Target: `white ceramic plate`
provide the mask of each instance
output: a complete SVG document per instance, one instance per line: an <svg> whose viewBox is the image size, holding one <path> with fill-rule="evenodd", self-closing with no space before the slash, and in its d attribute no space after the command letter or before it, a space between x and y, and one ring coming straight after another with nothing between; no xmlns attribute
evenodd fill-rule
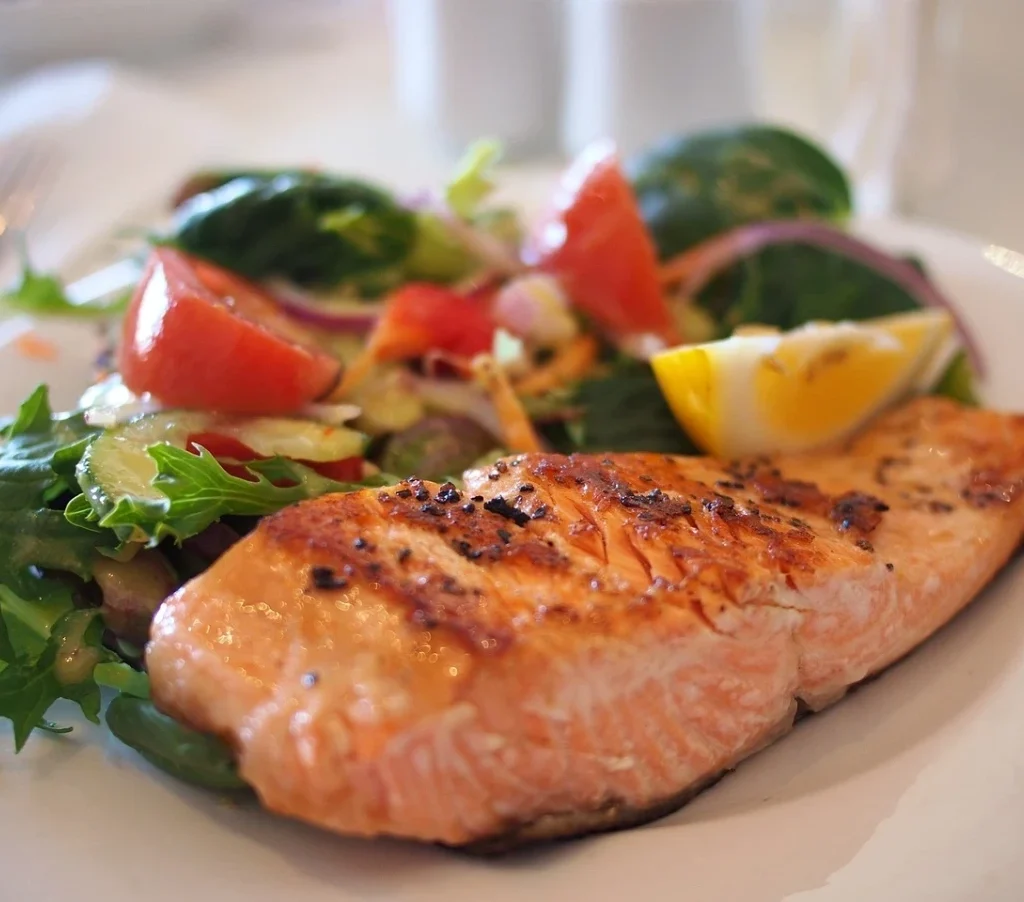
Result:
<svg viewBox="0 0 1024 902"><path fill-rule="evenodd" d="M34 736L21 756L11 754L9 733L0 727L0 900L75 899L79 902L104 902L112 896L156 902L180 902L184 899L252 902L443 899L447 902L506 902L514 899L669 900L676 902L966 902L1019 902L1024 889L1024 565L1012 565L968 611L911 657L822 716L814 717L676 814L643 828L488 862L422 846L341 839L177 784L149 767L101 731L64 712L77 729L69 737ZM1024 411L1024 282L991 264L982 245L966 239L906 224L882 223L860 229L881 243L921 253L942 285L960 302L991 363L988 399L995 405ZM88 352L74 344L74 329L56 327L51 332L67 351L61 365L26 367L10 349L0 349L0 411L8 412L39 377L58 381L60 400L68 401L87 372Z"/></svg>

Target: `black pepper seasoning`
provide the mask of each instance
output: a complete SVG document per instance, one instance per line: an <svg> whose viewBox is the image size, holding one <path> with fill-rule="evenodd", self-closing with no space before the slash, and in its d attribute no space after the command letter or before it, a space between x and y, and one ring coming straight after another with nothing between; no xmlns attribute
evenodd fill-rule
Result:
<svg viewBox="0 0 1024 902"><path fill-rule="evenodd" d="M462 540L453 540L452 545L455 551L469 560L477 560L482 556L482 552L472 548L469 542Z"/></svg>
<svg viewBox="0 0 1024 902"><path fill-rule="evenodd" d="M518 526L523 527L530 521L530 516L524 511L518 509L511 505L501 496L497 496L489 500L484 505L485 510L513 521Z"/></svg>
<svg viewBox="0 0 1024 902"><path fill-rule="evenodd" d="M441 486L435 498L437 502L443 504L452 503L456 503L461 500L461 494L453 483L447 482Z"/></svg>
<svg viewBox="0 0 1024 902"><path fill-rule="evenodd" d="M346 579L336 576L332 568L324 566L314 566L311 570L311 576L314 587L322 590L341 589L346 588L348 584Z"/></svg>

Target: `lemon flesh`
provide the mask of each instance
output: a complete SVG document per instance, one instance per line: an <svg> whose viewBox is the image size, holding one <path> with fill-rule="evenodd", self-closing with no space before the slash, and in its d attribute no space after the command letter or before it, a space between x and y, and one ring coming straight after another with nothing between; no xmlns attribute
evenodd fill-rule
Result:
<svg viewBox="0 0 1024 902"><path fill-rule="evenodd" d="M943 310L925 310L859 322L810 323L786 334L766 327L748 328L724 340L669 349L655 356L651 361L662 392L679 423L702 449L718 457L803 450L844 438L884 408L913 393L927 390L956 346L954 320Z"/></svg>

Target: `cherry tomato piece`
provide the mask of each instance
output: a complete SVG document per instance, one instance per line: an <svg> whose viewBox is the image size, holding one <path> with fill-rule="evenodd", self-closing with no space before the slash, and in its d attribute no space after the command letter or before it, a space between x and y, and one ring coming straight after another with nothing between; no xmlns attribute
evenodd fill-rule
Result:
<svg viewBox="0 0 1024 902"><path fill-rule="evenodd" d="M313 334L289 318L263 289L227 271L169 248L155 248L124 320L119 366L125 385L137 394L148 393L168 406L243 414L286 414L329 393L340 377L340 362L317 346Z"/></svg>

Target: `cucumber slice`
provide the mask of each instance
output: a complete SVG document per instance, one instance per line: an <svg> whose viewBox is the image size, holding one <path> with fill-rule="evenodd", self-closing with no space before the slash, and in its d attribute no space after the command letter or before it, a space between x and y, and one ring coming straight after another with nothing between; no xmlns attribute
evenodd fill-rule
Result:
<svg viewBox="0 0 1024 902"><path fill-rule="evenodd" d="M363 456L367 437L350 429L303 420L265 417L232 418L197 412L173 411L144 415L104 432L88 447L77 468L78 480L93 509L102 517L125 498L141 505L162 503L164 496L152 483L157 474L156 463L146 451L151 445L165 443L184 448L190 440L210 433L236 439L262 457L280 456L302 461L323 462ZM132 541L144 536L121 536Z"/></svg>
<svg viewBox="0 0 1024 902"><path fill-rule="evenodd" d="M133 498L140 502L160 502L165 496L151 484L157 473L156 463L145 450L152 445L165 443L184 448L190 435L206 431L210 417L204 414L175 412L145 415L105 431L86 450L77 468L76 476L93 509L101 516L107 513L123 498Z"/></svg>
<svg viewBox="0 0 1024 902"><path fill-rule="evenodd" d="M219 418L212 421L206 430L237 439L258 454L267 457L280 456L295 460L315 462L328 462L363 456L366 446L366 438L363 434L347 428L304 420L264 417L240 419Z"/></svg>

